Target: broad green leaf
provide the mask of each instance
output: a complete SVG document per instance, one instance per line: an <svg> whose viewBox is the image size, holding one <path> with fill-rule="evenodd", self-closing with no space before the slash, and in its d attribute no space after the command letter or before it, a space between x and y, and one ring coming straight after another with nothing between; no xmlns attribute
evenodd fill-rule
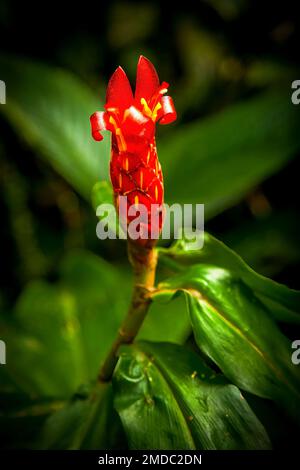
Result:
<svg viewBox="0 0 300 470"><path fill-rule="evenodd" d="M78 320L80 324L82 339L87 359L86 362L89 373L89 378L93 379L97 376L101 362L109 349L124 316L127 310L131 295L131 279L126 278L122 269L117 268L95 255L86 251L78 251L72 253L63 260L61 267L61 285L73 296L77 309ZM122 288L116 296L115 287L122 284Z"/></svg>
<svg viewBox="0 0 300 470"><path fill-rule="evenodd" d="M27 60L0 56L1 79L5 81L7 88L7 102L5 106L1 106L0 110L9 120L18 135L23 138L37 153L47 159L54 168L77 190L86 198L89 199L92 186L100 179L107 178L107 167L109 156L109 139L107 135L101 146L94 142L91 136L89 118L92 113L101 108L101 104L85 84L67 72L56 68L31 62Z"/></svg>
<svg viewBox="0 0 300 470"><path fill-rule="evenodd" d="M127 436L129 448L134 449L195 449L195 444L185 418L166 380L143 352L134 350L122 354L119 366L115 375L114 384L115 406L119 414Z"/></svg>
<svg viewBox="0 0 300 470"><path fill-rule="evenodd" d="M218 267L226 269L238 276L249 286L266 306L268 307L276 320L300 324L300 292L289 288L257 273L243 261L241 257L210 234L204 233L204 247L200 250L191 250L189 243L184 239L176 241L169 249L161 248L159 250L162 261L169 260L175 270L185 270L186 266L203 263L214 265Z"/></svg>
<svg viewBox="0 0 300 470"><path fill-rule="evenodd" d="M83 449L111 449L121 445L124 440L121 426L119 418L112 406L112 398L111 385L100 384L95 386L90 390L78 394L62 409L51 415L45 423L39 443L39 448L46 449L74 450Z"/></svg>
<svg viewBox="0 0 300 470"><path fill-rule="evenodd" d="M91 196L93 208L96 210L99 205L102 204L113 204L114 200L112 185L106 181L104 180L105 181L100 181L95 184L92 189L92 194Z"/></svg>
<svg viewBox="0 0 300 470"><path fill-rule="evenodd" d="M200 349L215 362L222 371L233 383L246 390L263 397L271 399L283 407L293 417L299 420L300 386L300 380L298 368L291 361L291 344L281 332L272 319L268 311L247 285L238 277L226 270L211 265L201 264L186 268L184 272L176 275L159 285L159 289L153 298L159 300L168 300L181 291L185 293L193 329L197 343Z"/></svg>
<svg viewBox="0 0 300 470"><path fill-rule="evenodd" d="M174 342L180 344L184 344L190 333L191 327L188 312L186 311L184 299L178 297L172 303L163 305L155 302L150 305L150 308L143 325L138 335L138 340L163 341Z"/></svg>
<svg viewBox="0 0 300 470"><path fill-rule="evenodd" d="M51 285L45 282L34 282L29 284L19 299L14 314L3 319L3 337L7 343L8 357L6 369L12 379L27 393L45 396L69 396L77 390L78 386L96 377L101 363L114 338L127 307L130 296L130 283L126 284L118 270L98 257L87 252L78 252L66 257L61 266L61 278L59 282ZM112 287L122 282L122 295L116 296Z"/></svg>
<svg viewBox="0 0 300 470"><path fill-rule="evenodd" d="M122 349L120 361L114 378L115 404L127 435L130 448L141 449L258 449L271 447L263 427L257 419L236 387L228 383L225 379L208 368L196 354L180 346L169 343L158 343L143 342Z"/></svg>
<svg viewBox="0 0 300 470"><path fill-rule="evenodd" d="M7 369L10 375L22 390L30 394L48 396L69 396L80 384L88 379L86 365L86 360L74 298L65 290L59 289L44 282L38 281L31 283L18 300L14 313L6 323L3 334L7 347Z"/></svg>
<svg viewBox="0 0 300 470"><path fill-rule="evenodd" d="M299 121L296 106L291 106L290 95L290 83L281 89L263 94L234 105L211 117L182 126L168 135L168 141L159 143L159 152L165 175L166 197L170 202L191 203L204 203L206 216L208 218L223 210L241 199L250 189L281 168L299 150L300 146L298 135Z"/></svg>

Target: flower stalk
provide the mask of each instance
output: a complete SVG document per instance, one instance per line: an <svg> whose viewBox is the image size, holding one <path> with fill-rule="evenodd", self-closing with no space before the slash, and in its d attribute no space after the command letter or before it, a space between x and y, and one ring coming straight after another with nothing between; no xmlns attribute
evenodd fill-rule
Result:
<svg viewBox="0 0 300 470"><path fill-rule="evenodd" d="M151 301L149 294L151 293L154 287L155 279L155 274L157 262L157 250L152 246L142 246L130 240L128 242L128 256L133 269L134 277L134 283L132 297L128 312L122 323L110 350L101 368L99 376L99 380L103 382L110 381L118 360L118 351L121 345L125 344L129 344L133 342L140 329L147 314Z"/></svg>

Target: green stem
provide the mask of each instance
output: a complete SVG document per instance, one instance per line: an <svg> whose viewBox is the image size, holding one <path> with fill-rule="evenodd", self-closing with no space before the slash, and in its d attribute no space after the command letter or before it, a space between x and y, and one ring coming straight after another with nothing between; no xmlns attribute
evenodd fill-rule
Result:
<svg viewBox="0 0 300 470"><path fill-rule="evenodd" d="M157 254L156 250L153 246L147 247L143 247L129 240L128 243L128 257L133 269L134 277L134 284L132 297L128 312L122 323L110 350L103 363L99 375L99 380L105 382L110 381L118 360L118 353L119 347L123 344L128 344L132 343L140 329L147 313L151 302L149 294L153 289L154 285L157 260Z"/></svg>

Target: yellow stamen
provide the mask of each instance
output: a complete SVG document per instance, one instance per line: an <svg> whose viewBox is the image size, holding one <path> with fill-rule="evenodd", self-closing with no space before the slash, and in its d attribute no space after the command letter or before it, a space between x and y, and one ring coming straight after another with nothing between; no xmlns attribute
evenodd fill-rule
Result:
<svg viewBox="0 0 300 470"><path fill-rule="evenodd" d="M127 172L129 168L129 163L128 158L125 158L124 164L124 168Z"/></svg>
<svg viewBox="0 0 300 470"><path fill-rule="evenodd" d="M150 151L149 149L147 156L147 165L149 163L150 157ZM152 145L151 143L150 146Z"/></svg>
<svg viewBox="0 0 300 470"><path fill-rule="evenodd" d="M123 116L123 123L125 121L130 113L129 109L126 109Z"/></svg>
<svg viewBox="0 0 300 470"><path fill-rule="evenodd" d="M141 98L141 103L143 107L143 111L145 115L149 117L154 121L156 120L159 109L163 108L161 107L163 106L159 103L158 102L153 110L153 111L150 109L148 104L145 99L146 98Z"/></svg>
<svg viewBox="0 0 300 470"><path fill-rule="evenodd" d="M143 171L140 171L140 186L142 190L143 188Z"/></svg>
<svg viewBox="0 0 300 470"><path fill-rule="evenodd" d="M162 107L163 106L159 103L158 102L154 109L152 115L152 120L155 121L157 117L158 112Z"/></svg>
<svg viewBox="0 0 300 470"><path fill-rule="evenodd" d="M117 138L119 150L125 152L127 149L127 145L121 130L118 126L116 121L113 116L109 116L109 121L113 126L115 130L115 133Z"/></svg>
<svg viewBox="0 0 300 470"><path fill-rule="evenodd" d="M119 127L117 130L116 128L116 135L118 139L119 149L121 151L125 152L127 149L127 145L121 130Z"/></svg>
<svg viewBox="0 0 300 470"><path fill-rule="evenodd" d="M108 110L107 111L115 113L118 113L118 108L114 107L110 107L106 109Z"/></svg>
<svg viewBox="0 0 300 470"><path fill-rule="evenodd" d="M109 123L111 123L115 129L115 131L118 127L117 123L113 116L110 116L109 119Z"/></svg>
<svg viewBox="0 0 300 470"><path fill-rule="evenodd" d="M139 203L139 196L137 195L135 195L134 202L135 206L138 207Z"/></svg>
<svg viewBox="0 0 300 470"><path fill-rule="evenodd" d="M141 98L141 100L140 101L143 107L143 111L147 116L151 118L152 116L152 112L147 103L145 99L146 98Z"/></svg>
<svg viewBox="0 0 300 470"><path fill-rule="evenodd" d="M158 188L156 184L155 189L155 198L157 201L158 197Z"/></svg>
<svg viewBox="0 0 300 470"><path fill-rule="evenodd" d="M119 177L119 185L121 189L122 186L122 175L120 172Z"/></svg>

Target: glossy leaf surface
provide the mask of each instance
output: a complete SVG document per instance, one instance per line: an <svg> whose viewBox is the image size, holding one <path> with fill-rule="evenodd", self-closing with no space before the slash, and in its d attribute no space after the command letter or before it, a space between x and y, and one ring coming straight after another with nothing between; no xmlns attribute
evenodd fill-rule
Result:
<svg viewBox="0 0 300 470"><path fill-rule="evenodd" d="M263 428L236 387L230 384L221 375L217 376L196 354L180 346L169 343L159 343L141 342L132 347L123 348L119 365L114 378L115 398L115 405L119 413L128 438L130 448L141 449L220 449L267 448L271 445Z"/></svg>
<svg viewBox="0 0 300 470"><path fill-rule="evenodd" d="M279 404L295 418L299 419L299 374L297 368L291 361L291 344L281 332L270 316L269 312L248 286L238 277L227 270L210 265L198 264L187 268L181 273L174 276L159 286L159 290L153 297L158 300L169 300L182 291L186 295L189 312L195 337L199 347L222 371L232 382L244 389L260 396L272 399Z"/></svg>

